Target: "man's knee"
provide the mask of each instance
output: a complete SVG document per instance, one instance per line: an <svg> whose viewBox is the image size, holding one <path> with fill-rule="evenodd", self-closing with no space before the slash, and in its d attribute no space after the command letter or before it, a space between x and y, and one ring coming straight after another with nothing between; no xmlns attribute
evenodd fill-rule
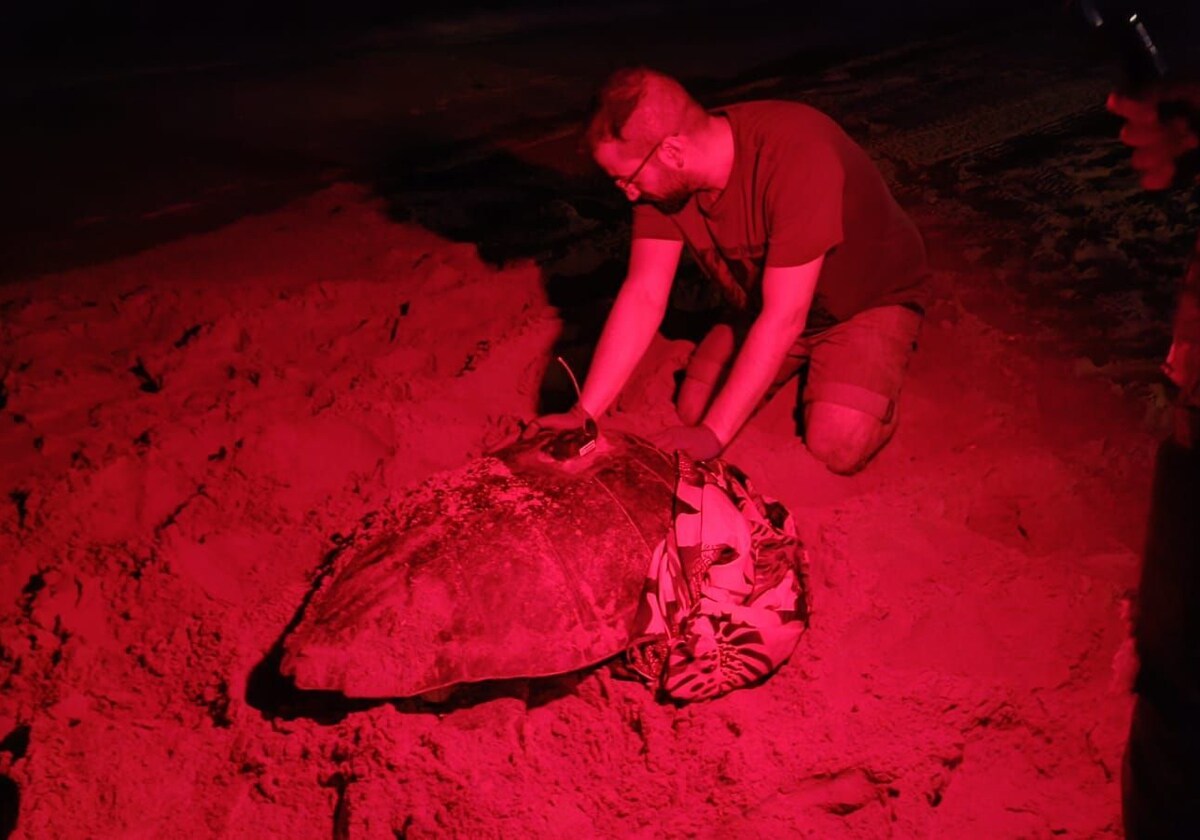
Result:
<svg viewBox="0 0 1200 840"><path fill-rule="evenodd" d="M861 470L888 441L897 426L894 412L885 422L868 413L833 403L814 402L805 407L805 442L811 454L835 473L849 475Z"/></svg>
<svg viewBox="0 0 1200 840"><path fill-rule="evenodd" d="M695 425L701 421L713 390L713 385L685 376L680 388L676 403L677 414L681 422L686 425Z"/></svg>
<svg viewBox="0 0 1200 840"><path fill-rule="evenodd" d="M698 345L690 360L676 399L677 412L683 424L694 425L702 419L714 393L726 374L735 346L733 329L724 324L717 324Z"/></svg>

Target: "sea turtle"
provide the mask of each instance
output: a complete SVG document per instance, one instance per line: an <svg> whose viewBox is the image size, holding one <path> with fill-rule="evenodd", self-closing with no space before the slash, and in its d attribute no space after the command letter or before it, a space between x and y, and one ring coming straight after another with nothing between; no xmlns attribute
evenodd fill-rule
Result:
<svg viewBox="0 0 1200 840"><path fill-rule="evenodd" d="M343 551L322 579L296 627L284 639L281 669L301 689L335 690L353 698L429 696L460 683L561 674L590 666L621 653L629 644L651 554L670 527L676 472L673 458L638 437L609 430L598 439L543 430L455 470L438 473L421 484L370 538Z"/></svg>

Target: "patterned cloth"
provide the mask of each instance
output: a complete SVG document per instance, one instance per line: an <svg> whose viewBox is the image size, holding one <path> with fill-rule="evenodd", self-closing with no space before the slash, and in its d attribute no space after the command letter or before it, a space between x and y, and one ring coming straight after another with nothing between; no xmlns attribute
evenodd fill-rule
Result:
<svg viewBox="0 0 1200 840"><path fill-rule="evenodd" d="M673 526L654 552L636 620L634 639L623 657L626 668L672 701L708 700L767 678L790 656L809 620L805 554L790 513L780 503L755 493L743 472L720 460L696 462L679 452Z"/></svg>

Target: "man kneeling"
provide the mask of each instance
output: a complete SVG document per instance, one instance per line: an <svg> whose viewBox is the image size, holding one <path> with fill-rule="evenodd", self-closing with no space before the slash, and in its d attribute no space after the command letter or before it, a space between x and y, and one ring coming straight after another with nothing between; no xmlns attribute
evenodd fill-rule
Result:
<svg viewBox="0 0 1200 840"><path fill-rule="evenodd" d="M803 436L810 451L835 472L847 474L861 469L890 438L897 425L896 401L921 322L926 263L921 235L893 198L869 156L828 116L802 103L758 100L706 111L675 79L643 67L616 71L601 89L586 134L593 158L635 206L628 272L603 330L579 403L567 414L539 417L538 424L557 429L605 412L625 384L664 318L673 281L685 246L706 276L720 286L727 316L697 345L676 400L681 423L654 437L657 444L704 460L718 455L757 409L806 365Z"/></svg>

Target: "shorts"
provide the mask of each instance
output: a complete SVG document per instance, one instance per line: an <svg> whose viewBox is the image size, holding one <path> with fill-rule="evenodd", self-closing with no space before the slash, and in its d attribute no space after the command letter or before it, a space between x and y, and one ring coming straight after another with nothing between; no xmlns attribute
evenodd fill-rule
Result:
<svg viewBox="0 0 1200 840"><path fill-rule="evenodd" d="M767 401L807 364L808 370L802 395L803 403L827 402L859 410L884 423L892 422L908 361L915 350L923 314L916 305L888 305L868 309L819 333L799 336L765 396Z"/></svg>

